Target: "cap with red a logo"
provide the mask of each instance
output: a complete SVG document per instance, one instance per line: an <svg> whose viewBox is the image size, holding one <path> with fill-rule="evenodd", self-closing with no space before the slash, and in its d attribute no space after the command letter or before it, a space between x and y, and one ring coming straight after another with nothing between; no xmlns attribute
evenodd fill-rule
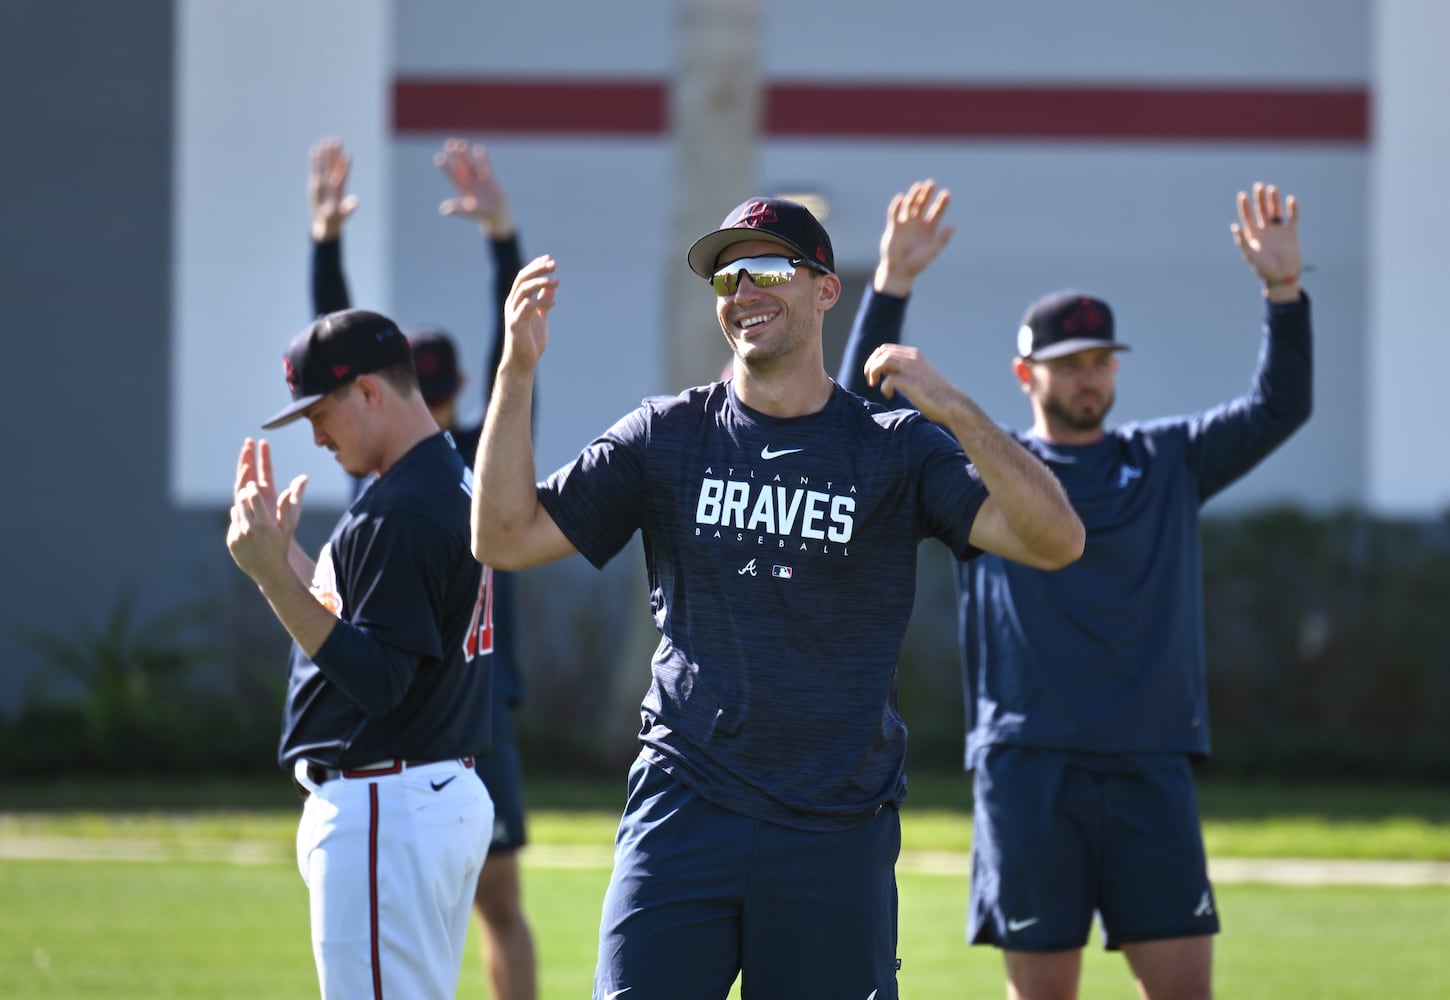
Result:
<svg viewBox="0 0 1450 1000"><path fill-rule="evenodd" d="M1045 361L1085 350L1107 348L1116 351L1130 350L1129 346L1115 341L1113 313L1104 300L1073 290L1064 290L1051 293L1033 302L1027 309L1018 332L1017 356L1032 361Z"/></svg>
<svg viewBox="0 0 1450 1000"><path fill-rule="evenodd" d="M284 374L293 402L263 424L264 430L280 427L300 417L307 408L331 392L361 375L368 374L405 362L411 364L412 354L409 342L393 321L378 313L357 309L350 309L321 316L293 339L284 356Z"/></svg>
<svg viewBox="0 0 1450 1000"><path fill-rule="evenodd" d="M834 258L830 238L820 223L805 205L788 199L763 197L748 200L737 206L723 221L720 228L698 239L688 251L687 260L692 272L708 280L716 271L719 254L729 246L740 242L760 240L777 244L791 256L805 259L818 269L835 274Z"/></svg>

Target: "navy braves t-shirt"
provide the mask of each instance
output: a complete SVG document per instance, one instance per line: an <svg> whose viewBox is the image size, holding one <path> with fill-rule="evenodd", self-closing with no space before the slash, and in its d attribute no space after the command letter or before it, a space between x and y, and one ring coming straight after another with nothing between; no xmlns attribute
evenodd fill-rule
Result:
<svg viewBox="0 0 1450 1000"><path fill-rule="evenodd" d="M539 487L540 500L572 544L597 567L618 553L638 529L642 534L654 622L663 636L652 660L652 681L642 704L641 738L647 758L722 807L769 821L807 829L839 829L857 825L903 795L906 730L896 706L896 665L913 602L918 541L937 536L963 560L977 554L967 540L986 491L956 440L912 411L887 411L837 387L823 411L803 417L776 419L743 406L727 381L644 402Z"/></svg>
<svg viewBox="0 0 1450 1000"><path fill-rule="evenodd" d="M410 679L371 675L330 677L293 644L279 759L284 766L299 757L336 767L356 766L387 758L442 759L487 753L491 740L489 706L493 641L488 572L473 559L470 549L471 471L442 431L419 443L380 477L370 482L338 523L318 560L312 589L325 606L375 640L417 659ZM387 703L387 710L369 716L360 702Z"/></svg>

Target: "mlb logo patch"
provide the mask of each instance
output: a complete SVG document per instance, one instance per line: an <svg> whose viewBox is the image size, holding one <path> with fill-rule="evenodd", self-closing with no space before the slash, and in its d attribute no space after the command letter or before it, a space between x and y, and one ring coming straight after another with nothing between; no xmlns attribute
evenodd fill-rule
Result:
<svg viewBox="0 0 1450 1000"><path fill-rule="evenodd" d="M793 575L793 568L789 566L773 565L772 570L772 576L777 578L790 579Z"/></svg>

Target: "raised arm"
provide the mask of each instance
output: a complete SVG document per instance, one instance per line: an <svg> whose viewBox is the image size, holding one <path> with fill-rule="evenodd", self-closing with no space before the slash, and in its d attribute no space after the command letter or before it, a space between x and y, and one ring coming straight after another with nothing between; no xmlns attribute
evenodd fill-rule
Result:
<svg viewBox="0 0 1450 1000"><path fill-rule="evenodd" d="M1237 195L1238 223L1230 227L1236 246L1260 283L1266 302L1265 331L1255 373L1247 392L1191 419L1189 426L1191 444L1190 457L1198 482L1200 498L1206 500L1241 477L1292 435L1310 416L1313 403L1313 348L1309 299L1300 289L1301 251L1298 232L1299 204L1294 196L1282 197L1276 186L1261 184Z"/></svg>
<svg viewBox="0 0 1450 1000"><path fill-rule="evenodd" d="M570 554L576 551L538 500L530 418L535 374L548 340L548 312L554 306L558 282L555 261L547 255L532 260L516 277L505 307L506 332L503 356L494 384L476 457L472 504L471 546L474 557L483 564L503 570L521 569Z"/></svg>
<svg viewBox="0 0 1450 1000"><path fill-rule="evenodd" d="M308 196L312 222L310 231L312 244L311 287L313 311L316 316L349 308L351 304L341 262L341 232L343 224L357 207L357 197L346 193L346 183L351 161L338 139L327 138L311 148Z"/></svg>
<svg viewBox="0 0 1450 1000"><path fill-rule="evenodd" d="M955 231L954 226L940 224L950 201L950 192L929 179L914 183L909 189L894 196L888 206L885 228L879 245L879 259L871 287L864 295L849 336L836 381L842 386L883 405L911 405L903 396L890 403L865 378L865 361L883 343L899 343L908 297L917 277L933 262Z"/></svg>
<svg viewBox="0 0 1450 1000"><path fill-rule="evenodd" d="M516 230L507 235L500 237L490 237L490 246L494 267L494 279L495 321L482 384L485 408L492 394L496 373L503 359L506 331L506 313L508 297L514 281L522 267L521 250ZM533 411L537 410L537 401L535 397Z"/></svg>
<svg viewBox="0 0 1450 1000"><path fill-rule="evenodd" d="M470 147L466 140L448 139L434 161L455 190L455 196L440 203L440 214L476 221L488 240L493 263L494 313L493 336L486 356L482 384L485 409L491 396L495 374L503 358L507 301L515 279L522 266L521 252L516 228L506 195L492 166L486 146L479 144Z"/></svg>
<svg viewBox="0 0 1450 1000"><path fill-rule="evenodd" d="M1037 568L1058 569L1082 555L1086 531L1054 474L994 423L967 395L948 382L923 358L917 349L897 344L879 346L866 363L866 378L888 398L903 392L909 394L922 414L954 435L968 455L990 493L974 520L969 540L975 547Z"/></svg>

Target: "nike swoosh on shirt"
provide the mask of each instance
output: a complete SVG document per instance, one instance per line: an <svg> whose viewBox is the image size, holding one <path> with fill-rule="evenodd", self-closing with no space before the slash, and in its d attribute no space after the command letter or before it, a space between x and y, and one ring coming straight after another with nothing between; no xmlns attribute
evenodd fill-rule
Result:
<svg viewBox="0 0 1450 1000"><path fill-rule="evenodd" d="M604 995L604 1000L614 1000L632 989L632 987L625 987L625 988L610 992Z"/></svg>
<svg viewBox="0 0 1450 1000"><path fill-rule="evenodd" d="M803 448L795 448L776 450L772 450L767 444L762 450L760 454L761 458L768 461L786 455L801 452Z"/></svg>
<svg viewBox="0 0 1450 1000"><path fill-rule="evenodd" d="M430 782L430 787L436 792L440 790L456 779L457 775L453 775L440 782Z"/></svg>

